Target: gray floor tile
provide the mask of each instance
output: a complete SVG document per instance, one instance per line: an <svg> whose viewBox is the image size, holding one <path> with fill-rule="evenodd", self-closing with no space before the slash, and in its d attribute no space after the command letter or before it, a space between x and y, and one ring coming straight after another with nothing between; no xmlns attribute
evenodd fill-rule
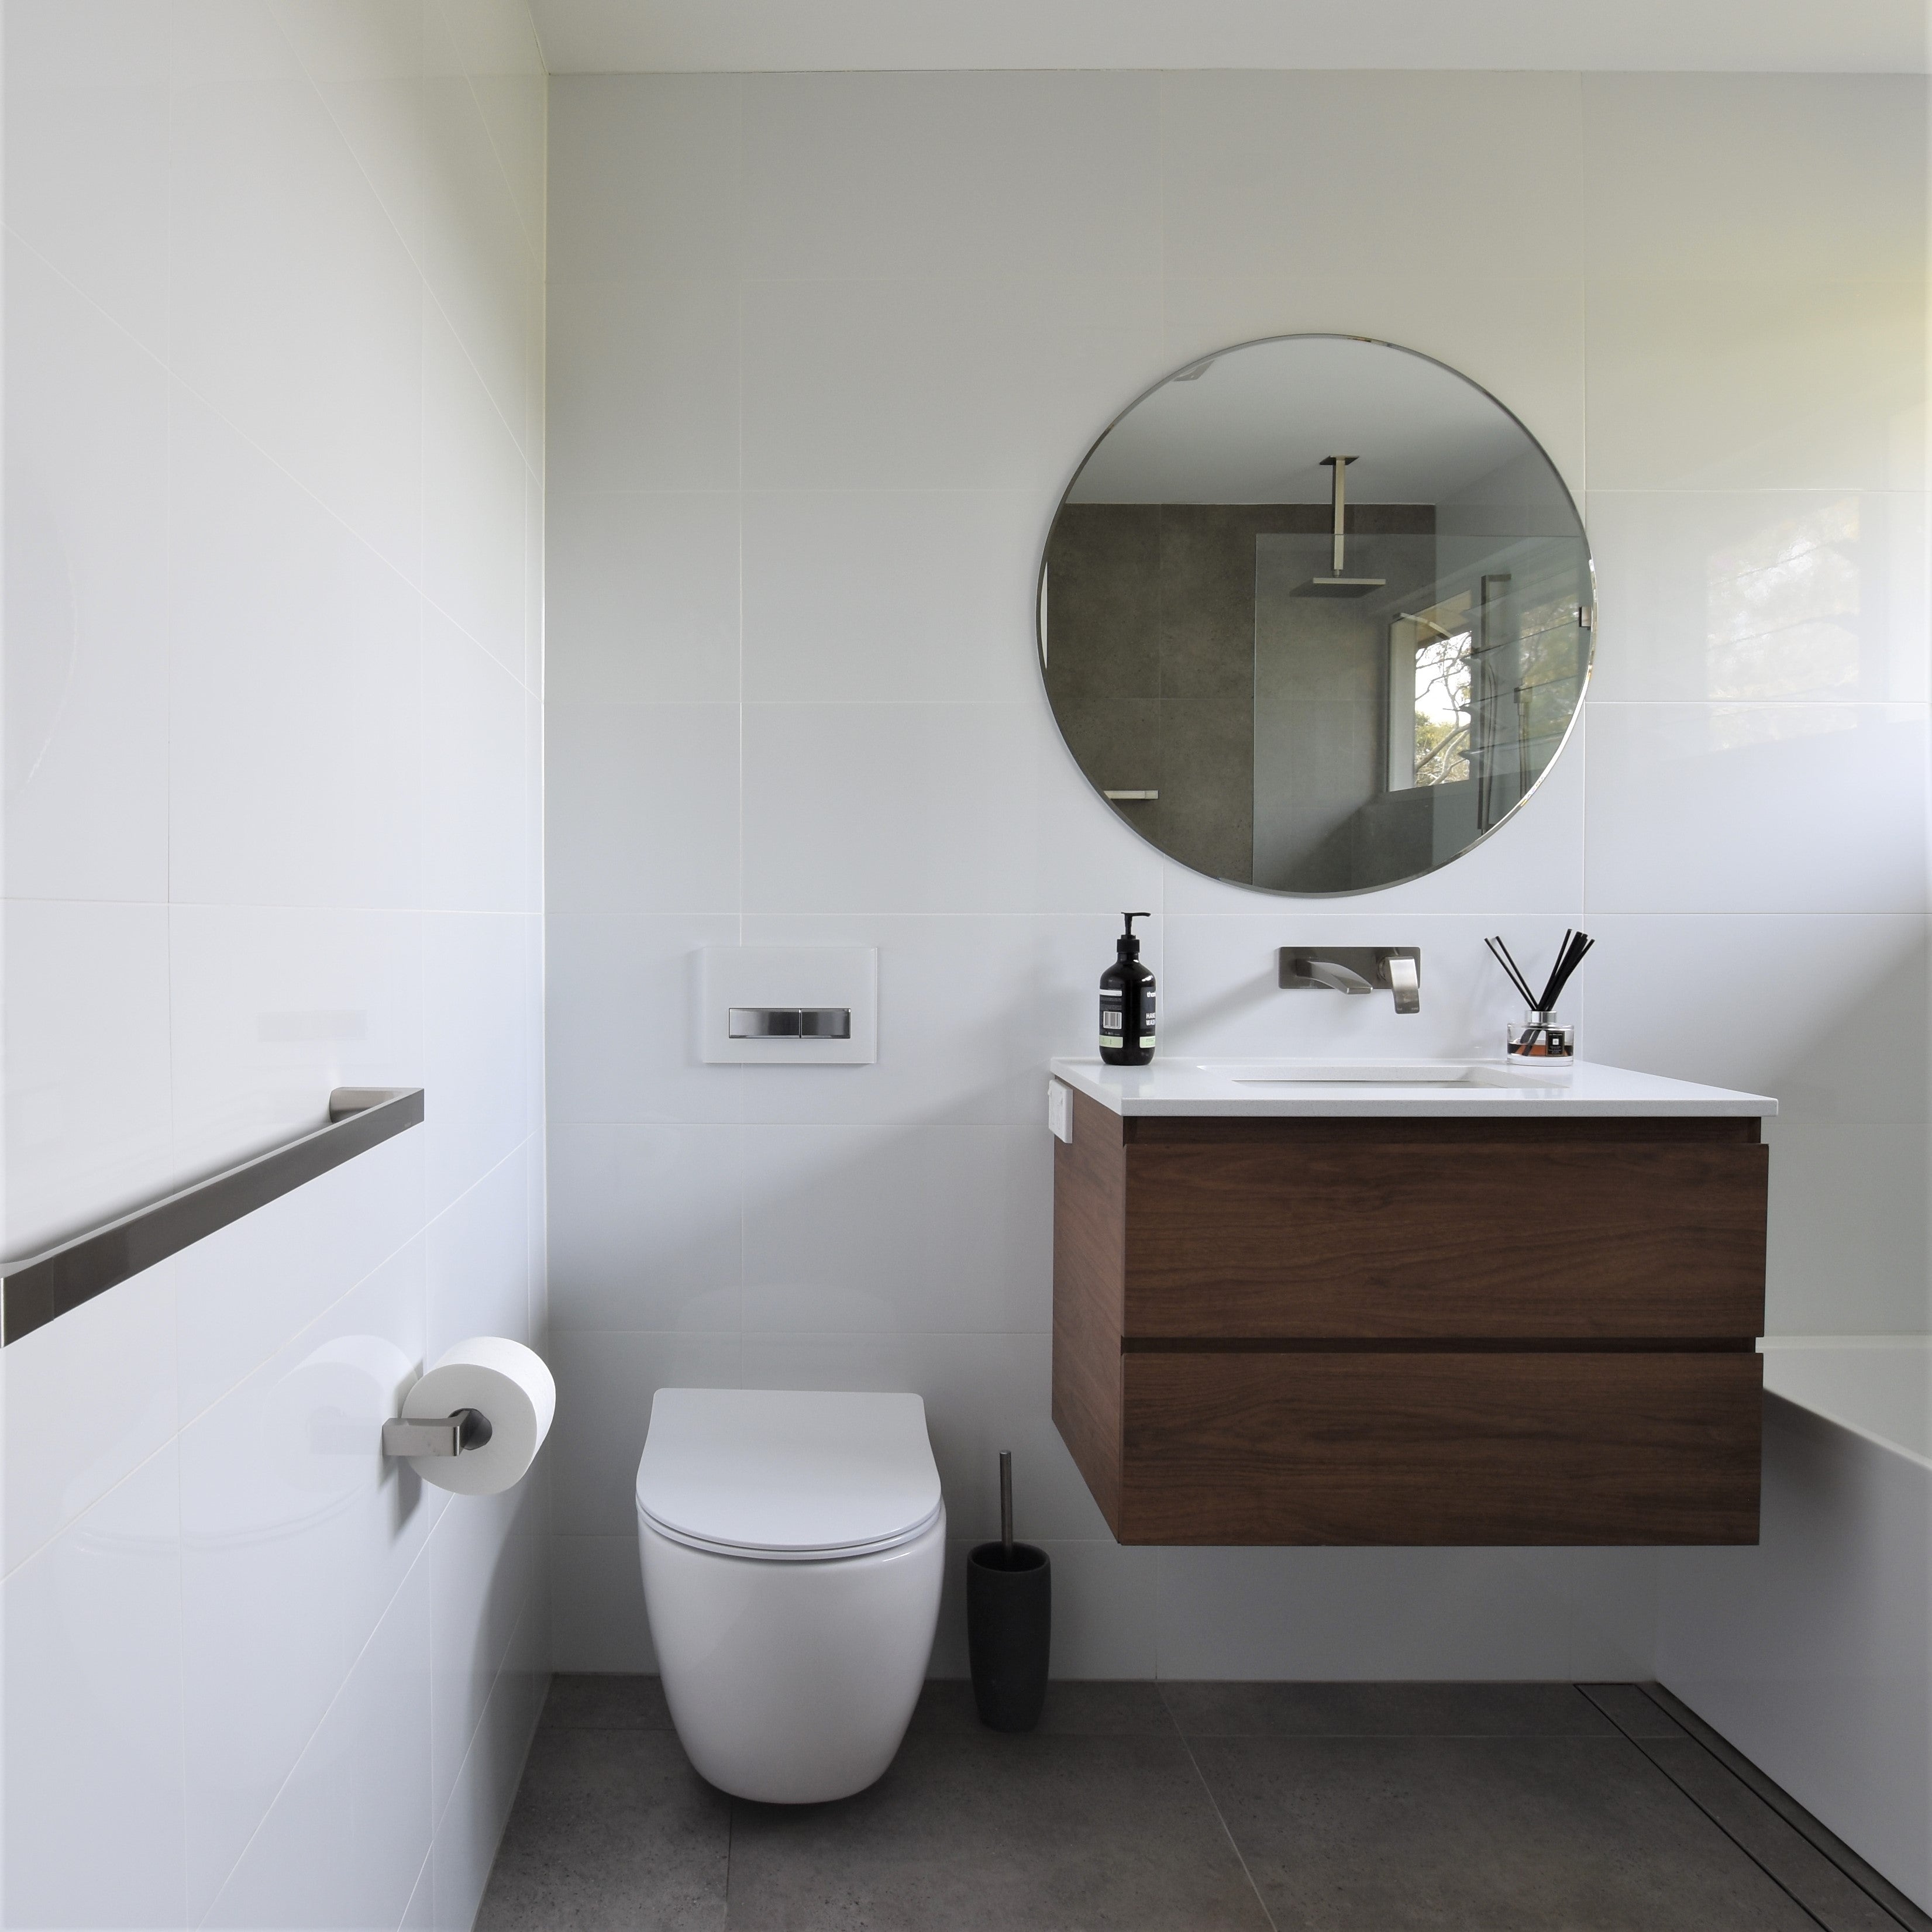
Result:
<svg viewBox="0 0 1932 1932"><path fill-rule="evenodd" d="M1578 1687L1584 1696L1606 1714L1625 1736L1638 1739L1676 1739L1686 1735L1682 1728L1640 1684L1628 1683L1588 1684Z"/></svg>
<svg viewBox="0 0 1932 1932"><path fill-rule="evenodd" d="M1192 1747L1280 1932L1816 1932L1816 1924L1625 1738L1201 1738Z"/></svg>
<svg viewBox="0 0 1932 1932"><path fill-rule="evenodd" d="M734 1932L1266 1932L1267 1922L1180 1740L1154 1736L1002 1736L982 1730L909 1736L893 1767L872 1790L833 1805L793 1808L734 1804L729 1921Z"/></svg>
<svg viewBox="0 0 1932 1932"><path fill-rule="evenodd" d="M559 1728L669 1730L674 1727L658 1676L638 1675L560 1675L554 1676L542 1720L545 1726Z"/></svg>
<svg viewBox="0 0 1932 1932"><path fill-rule="evenodd" d="M730 1802L696 1775L673 1733L642 1730L545 1727L540 1727L476 1924L477 1932L688 1932L724 1925Z"/></svg>
<svg viewBox="0 0 1932 1932"><path fill-rule="evenodd" d="M1820 1851L1696 1742L1681 1734L1677 1738L1646 1740L1640 1748L1701 1809L1832 1932L1898 1932L1898 1922Z"/></svg>
<svg viewBox="0 0 1932 1932"><path fill-rule="evenodd" d="M1176 1726L1155 1682L1057 1680L1050 1682L1036 1735L1091 1736L1176 1735ZM964 1680L932 1680L926 1685L910 1727L909 1735L981 1732L985 1728L980 1722L970 1682Z"/></svg>
<svg viewBox="0 0 1932 1932"><path fill-rule="evenodd" d="M1615 1736L1615 1726L1570 1684L1540 1682L1169 1682L1160 1688L1184 1734L1191 1736Z"/></svg>

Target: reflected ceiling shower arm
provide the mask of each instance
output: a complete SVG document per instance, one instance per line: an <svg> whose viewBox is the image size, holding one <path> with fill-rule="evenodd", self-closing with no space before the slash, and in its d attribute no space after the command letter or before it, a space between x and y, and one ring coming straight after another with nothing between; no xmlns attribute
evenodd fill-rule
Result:
<svg viewBox="0 0 1932 1932"><path fill-rule="evenodd" d="M1331 573L1338 578L1344 574L1346 542L1345 529L1346 487L1346 467L1358 458L1353 455L1330 455L1322 459L1323 466L1331 467L1333 512Z"/></svg>

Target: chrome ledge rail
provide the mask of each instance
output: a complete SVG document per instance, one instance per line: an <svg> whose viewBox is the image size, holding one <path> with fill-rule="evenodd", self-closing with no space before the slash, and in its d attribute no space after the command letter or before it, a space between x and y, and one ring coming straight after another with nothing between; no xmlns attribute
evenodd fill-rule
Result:
<svg viewBox="0 0 1932 1932"><path fill-rule="evenodd" d="M334 1089L328 1099L328 1125L32 1257L0 1264L4 1300L0 1302L0 1341L7 1345L275 1199L424 1120L423 1088L344 1088Z"/></svg>

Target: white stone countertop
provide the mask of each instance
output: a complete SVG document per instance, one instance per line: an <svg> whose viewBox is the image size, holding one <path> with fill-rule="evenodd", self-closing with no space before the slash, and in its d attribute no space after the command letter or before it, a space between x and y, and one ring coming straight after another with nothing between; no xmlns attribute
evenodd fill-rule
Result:
<svg viewBox="0 0 1932 1932"><path fill-rule="evenodd" d="M1581 1061L1562 1079L1542 1078L1495 1060L1241 1060L1175 1054L1142 1067L1115 1067L1095 1060L1056 1058L1049 1064L1054 1078L1123 1116L1478 1118L1537 1114L1574 1117L1772 1117L1778 1112L1775 1099Z"/></svg>

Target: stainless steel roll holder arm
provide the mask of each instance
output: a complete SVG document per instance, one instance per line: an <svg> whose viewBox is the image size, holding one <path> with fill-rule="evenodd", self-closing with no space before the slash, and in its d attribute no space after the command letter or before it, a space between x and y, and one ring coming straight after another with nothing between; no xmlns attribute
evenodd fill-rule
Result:
<svg viewBox="0 0 1932 1932"><path fill-rule="evenodd" d="M450 1457L485 1446L491 1439L494 1430L486 1414L475 1408L464 1408L445 1418L404 1418L386 1420L382 1428L382 1446L385 1457L404 1458L424 1456Z"/></svg>

